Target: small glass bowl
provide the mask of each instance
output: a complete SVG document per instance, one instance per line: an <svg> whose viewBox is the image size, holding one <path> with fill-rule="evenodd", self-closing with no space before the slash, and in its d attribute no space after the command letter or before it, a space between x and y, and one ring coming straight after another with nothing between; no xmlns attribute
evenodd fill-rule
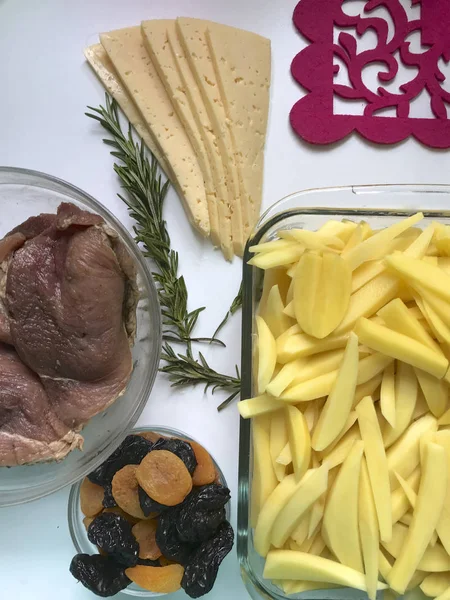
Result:
<svg viewBox="0 0 450 600"><path fill-rule="evenodd" d="M105 460L123 440L127 432L137 421L149 397L158 369L162 339L160 306L156 289L147 261L127 230L105 207L83 191L61 180L45 174L23 169L0 167L0 237L31 216L47 212L54 213L61 202L70 202L83 209L100 215L111 228L117 232L136 267L139 296L137 311L136 337L132 351L133 369L125 393L104 411L92 418L82 430L84 441L83 451L75 450L60 461L0 468L0 507L22 503L41 498L81 479Z"/></svg>
<svg viewBox="0 0 450 600"><path fill-rule="evenodd" d="M91 554L98 553L97 547L88 540L87 533L83 521L84 516L80 508L80 493L81 481L72 486L69 497L68 504L68 521L70 534L77 553L84 553ZM153 432L157 433L164 437L173 437L195 442L197 441L185 433L178 430L161 426L153 427L137 427L128 433ZM145 590L133 583L132 583L120 593L143 598L162 596L167 594L152 592ZM218 482L223 486L228 487L224 475L213 456L210 455L214 464L218 478ZM226 517L229 521L230 515L230 500L225 507L226 513Z"/></svg>

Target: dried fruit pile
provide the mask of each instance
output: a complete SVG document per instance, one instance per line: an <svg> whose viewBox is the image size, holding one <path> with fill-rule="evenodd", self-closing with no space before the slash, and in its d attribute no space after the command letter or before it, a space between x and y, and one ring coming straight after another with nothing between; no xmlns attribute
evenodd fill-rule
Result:
<svg viewBox="0 0 450 600"><path fill-rule="evenodd" d="M163 438L153 431L135 435L129 435L115 452L83 481L80 492L80 504L89 540L97 546L100 554L93 555L77 554L69 565L72 575L98 596L112 596L127 587L131 582L151 592L170 593L182 587L189 596L197 598L209 592L213 587L220 564L232 548L234 540L233 529L226 519L225 506L230 499L230 490L220 484L213 461L207 451L197 443L174 438Z"/></svg>

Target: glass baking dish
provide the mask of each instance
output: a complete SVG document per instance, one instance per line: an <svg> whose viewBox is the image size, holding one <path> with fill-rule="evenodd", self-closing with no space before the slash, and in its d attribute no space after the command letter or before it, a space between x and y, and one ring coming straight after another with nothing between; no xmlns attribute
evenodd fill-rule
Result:
<svg viewBox="0 0 450 600"><path fill-rule="evenodd" d="M253 397L255 393L253 371L254 357L255 317L262 291L263 271L246 263L253 256L249 251L249 246L274 239L281 229L298 228L316 230L330 219L367 220L373 229L383 228L421 209L425 216L422 226L436 219L445 224L450 224L450 186L422 185L376 185L315 189L295 193L277 202L262 215L249 240L244 254L243 283L242 364L242 399ZM253 535L249 518L252 472L251 421L240 418L240 425L237 549L242 578L251 597L256 600L261 597L282 600L289 598L342 600L347 599L360 600L367 599L367 594L361 591L345 588L318 590L286 596L282 590L263 578L264 559L257 554L253 545Z"/></svg>

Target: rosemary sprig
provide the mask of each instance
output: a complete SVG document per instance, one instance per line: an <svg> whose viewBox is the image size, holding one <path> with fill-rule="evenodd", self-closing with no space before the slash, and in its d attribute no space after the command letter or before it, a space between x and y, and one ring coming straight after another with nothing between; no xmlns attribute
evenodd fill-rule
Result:
<svg viewBox="0 0 450 600"><path fill-rule="evenodd" d="M172 387L179 387L187 385L205 384L205 393L210 387L213 394L216 389L228 390L232 392L230 396L217 407L219 411L229 405L232 401L240 392L241 383L239 371L236 365L236 377L220 374L213 370L209 365L201 352L198 355L200 360L195 360L190 352L185 355L176 353L169 344L165 343L163 347L161 358L166 363L160 370L168 375L172 383Z"/></svg>
<svg viewBox="0 0 450 600"><path fill-rule="evenodd" d="M169 186L169 180L163 184L161 176L158 172L158 163L153 155L150 162L147 158L143 141L139 144L134 142L130 124L127 137L123 132L119 120L117 103L106 94L106 107L88 107L92 112L84 113L89 117L98 121L110 135L112 139L103 139L104 143L112 148L111 154L123 164L114 164L114 169L121 181L123 189L127 192L126 196L118 194L122 201L128 205L130 215L138 224L134 226L135 240L143 245L144 255L154 261L158 269L153 275L157 284L158 294L162 312L164 328L163 336L166 341L184 342L190 345L192 341L202 342L212 342L224 345L219 339L192 337L192 333L203 307L188 312L187 305L188 294L184 278L178 275L178 253L171 248L167 226L162 214L164 202Z"/></svg>
<svg viewBox="0 0 450 600"><path fill-rule="evenodd" d="M227 322L231 316L232 316L242 307L243 285L242 280L238 292L231 305L230 308L221 322L213 334L212 339L215 340L217 335L219 332Z"/></svg>
<svg viewBox="0 0 450 600"><path fill-rule="evenodd" d="M165 340L161 357L165 364L159 369L167 374L175 387L188 385L205 384L205 390L210 388L213 394L218 388L232 393L219 407L218 411L224 409L240 392L240 375L236 366L236 377L225 375L217 372L209 365L200 351L196 360L192 352L192 342L213 342L224 345L219 339L215 338L200 338L192 337L192 333L203 307L191 311L187 310L187 288L183 277L178 275L178 253L172 250L166 223L162 215L164 202L169 185L167 180L164 184L158 170L158 164L153 154L149 162L142 140L138 145L134 140L130 123L127 136L124 134L120 124L117 103L106 94L106 107L88 107L91 112L86 112L87 116L98 121L111 137L102 141L112 148L111 153L121 164L114 163L114 168L127 195L117 195L128 207L130 216L137 222L134 228L136 242L142 244L144 255L155 262L158 271L152 273L157 283L158 294L163 316L163 336ZM186 347L186 354L176 353L168 342L183 343ZM240 307L240 292L230 308L231 315Z"/></svg>

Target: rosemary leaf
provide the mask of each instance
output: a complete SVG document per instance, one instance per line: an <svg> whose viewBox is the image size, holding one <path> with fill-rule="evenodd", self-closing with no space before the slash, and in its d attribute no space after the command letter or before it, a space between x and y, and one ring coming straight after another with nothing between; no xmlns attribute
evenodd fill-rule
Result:
<svg viewBox="0 0 450 600"><path fill-rule="evenodd" d="M221 322L215 331L212 337L212 340L216 340L216 337L219 332L227 322L231 316L232 316L242 307L243 287L243 282L241 282L238 292L231 305L230 308Z"/></svg>

